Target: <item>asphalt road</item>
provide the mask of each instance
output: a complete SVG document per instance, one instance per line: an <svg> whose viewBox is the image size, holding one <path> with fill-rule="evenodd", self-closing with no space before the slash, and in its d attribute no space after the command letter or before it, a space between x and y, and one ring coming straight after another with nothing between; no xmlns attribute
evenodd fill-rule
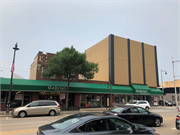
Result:
<svg viewBox="0 0 180 135"><path fill-rule="evenodd" d="M23 118L19 118L9 117L4 116L0 118L1 120L0 126L0 134L15 135L36 135L37 128L40 126L53 122L66 116L71 115L69 114L60 114L62 115L54 116L31 116ZM164 119L164 121L160 127L151 127L153 128L162 135L180 135L180 131L176 130L175 125L175 118L177 114L177 110L171 107L167 108L159 109L161 108L153 109L149 110L152 112L154 112L160 114Z"/></svg>

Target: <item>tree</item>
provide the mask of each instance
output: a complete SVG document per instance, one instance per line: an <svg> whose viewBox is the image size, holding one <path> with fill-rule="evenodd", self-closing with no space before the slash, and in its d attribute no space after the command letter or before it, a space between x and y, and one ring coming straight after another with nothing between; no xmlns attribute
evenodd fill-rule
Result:
<svg viewBox="0 0 180 135"><path fill-rule="evenodd" d="M45 78L49 78L55 74L57 76L67 76L67 78L68 84L66 94L66 110L68 106L68 94L70 82L76 77L74 76L79 74L83 75L86 79L92 79L94 78L94 74L98 72L99 71L98 64L99 63L95 63L86 61L86 54L84 53L80 53L74 49L72 45L71 48L66 47L61 51L57 52L55 56L49 60L48 67L48 68L44 73L43 71L42 76ZM73 74L75 75L72 75Z"/></svg>

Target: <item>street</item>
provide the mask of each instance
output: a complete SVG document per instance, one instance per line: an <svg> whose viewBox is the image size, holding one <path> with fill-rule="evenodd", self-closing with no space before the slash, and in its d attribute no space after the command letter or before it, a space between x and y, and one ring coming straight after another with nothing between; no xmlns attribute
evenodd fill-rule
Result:
<svg viewBox="0 0 180 135"><path fill-rule="evenodd" d="M40 126L50 123L67 116L71 114L69 114L61 113L60 115L56 116L31 116L23 118L14 117L16 118L11 117L1 116L1 127L0 134L17 135L36 135L37 128ZM159 107L156 108L150 109L150 111L156 113L160 114L163 118L164 120L161 126L159 127L151 127L153 128L162 135L179 135L180 133L175 127L175 118L177 114L177 110L173 107L165 107L163 108ZM92 109L88 111L94 111L97 109ZM81 112L85 112L87 111L82 111L81 109ZM101 110L97 110L97 111L101 111L102 109Z"/></svg>

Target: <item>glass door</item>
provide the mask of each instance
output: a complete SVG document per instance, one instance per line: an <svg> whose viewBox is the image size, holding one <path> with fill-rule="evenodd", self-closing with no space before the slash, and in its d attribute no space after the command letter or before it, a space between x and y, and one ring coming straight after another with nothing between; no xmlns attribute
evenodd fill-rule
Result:
<svg viewBox="0 0 180 135"><path fill-rule="evenodd" d="M24 106L29 103L31 102L31 95L29 94L24 94L24 99L23 106Z"/></svg>

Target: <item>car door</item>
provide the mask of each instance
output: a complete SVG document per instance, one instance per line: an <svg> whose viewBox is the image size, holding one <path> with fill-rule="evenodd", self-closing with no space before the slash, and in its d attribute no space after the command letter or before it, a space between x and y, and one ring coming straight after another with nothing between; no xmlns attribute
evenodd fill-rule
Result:
<svg viewBox="0 0 180 135"><path fill-rule="evenodd" d="M50 106L49 107L49 102L44 102L40 101L39 104L39 114L43 115L44 114L48 114L50 110L49 108Z"/></svg>
<svg viewBox="0 0 180 135"><path fill-rule="evenodd" d="M127 120L128 120L134 123L139 123L139 119L140 120L138 109L137 111L136 107L132 107L126 110L126 111L128 118L127 116Z"/></svg>
<svg viewBox="0 0 180 135"><path fill-rule="evenodd" d="M108 128L107 119L97 119L87 122L86 127L84 134L87 135L92 135L96 134L97 135L98 134L99 135L103 134L102 135L106 134L110 134L111 133Z"/></svg>
<svg viewBox="0 0 180 135"><path fill-rule="evenodd" d="M39 105L38 107L39 103L37 102L33 102L31 103L26 107L26 111L28 115L38 115L39 113Z"/></svg>
<svg viewBox="0 0 180 135"><path fill-rule="evenodd" d="M110 118L109 120L108 118L109 130L112 131L112 134L132 134L133 132L133 130L132 125L126 122L121 119L115 118Z"/></svg>
<svg viewBox="0 0 180 135"><path fill-rule="evenodd" d="M153 122L151 121L155 120L153 118L148 111L140 107L137 107L138 110L140 114L140 122L141 120L140 124L149 125L151 123Z"/></svg>

